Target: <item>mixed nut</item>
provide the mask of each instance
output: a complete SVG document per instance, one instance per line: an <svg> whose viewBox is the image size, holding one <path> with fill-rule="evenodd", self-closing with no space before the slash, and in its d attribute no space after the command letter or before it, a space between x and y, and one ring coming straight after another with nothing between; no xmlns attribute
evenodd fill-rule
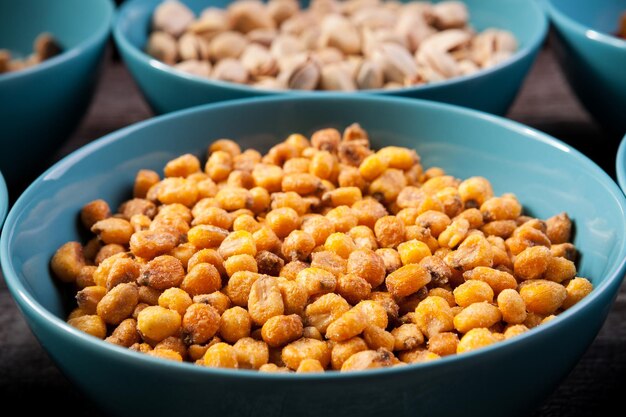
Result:
<svg viewBox="0 0 626 417"><path fill-rule="evenodd" d="M0 74L10 72L17 71L34 66L61 53L62 52L62 48L52 35L48 33L41 33L35 40L33 46L34 52L26 58L23 59L13 58L9 50L4 49L0 49Z"/></svg>
<svg viewBox="0 0 626 417"><path fill-rule="evenodd" d="M175 0L168 0L157 6L152 19L152 30L146 46L146 52L157 59L178 69L197 76L269 89L325 90L353 91L363 89L391 89L439 81L470 74L497 64L509 58L518 49L515 37L508 31L490 28L478 33L469 24L468 10L463 2L447 1L438 3L371 0L313 0L308 9L301 9L298 0L270 0L266 3L256 0L237 0L224 9L209 7L196 17L187 6Z"/></svg>
<svg viewBox="0 0 626 417"><path fill-rule="evenodd" d="M268 372L293 372L352 371L436 360L446 355L460 354L508 339L555 318L591 292L592 282L576 275L576 248L571 242L572 223L565 212L544 220L523 215L522 205L513 194L495 196L490 182L481 176L460 180L437 168L423 169L416 151L391 145L373 152L367 132L355 123L342 132L329 128L314 132L310 138L294 133L263 155L254 149L243 150L232 140L222 138L209 145L207 163L188 153L166 163L163 176L152 170L140 170L135 179L132 198L122 203L114 214L105 200L91 201L81 209L80 221L95 236L85 244L71 241L61 246L51 260L51 270L60 281L76 285L76 306L67 319L71 326L111 343L159 358L192 362L202 366L253 369Z"/></svg>

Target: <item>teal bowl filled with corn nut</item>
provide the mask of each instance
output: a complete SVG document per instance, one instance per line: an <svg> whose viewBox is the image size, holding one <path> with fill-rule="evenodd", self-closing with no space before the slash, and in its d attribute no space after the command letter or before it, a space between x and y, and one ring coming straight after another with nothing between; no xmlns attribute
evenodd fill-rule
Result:
<svg viewBox="0 0 626 417"><path fill-rule="evenodd" d="M113 415L149 414L156 416L212 414L225 415L286 416L290 415L377 416L381 414L447 416L460 414L489 416L526 415L539 405L569 373L593 341L611 309L626 270L626 199L618 187L597 165L571 147L540 132L508 120L464 108L419 100L370 96L322 95L303 97L277 97L228 102L194 108L150 119L106 136L78 150L55 165L34 182L17 201L8 216L0 242L0 257L7 286L35 335L64 374L103 410ZM77 219L84 204L102 198L113 208L131 197L138 169L162 170L167 162L187 152L204 161L208 145L217 138L232 138L242 149L253 148L264 152L297 131L308 136L319 129L332 127L342 130L356 121L368 132L373 149L391 145L415 148L425 168L439 166L455 178L482 176L490 180L495 195L513 192L523 205L524 214L544 219L566 210L574 225L573 242L580 254L576 265L579 276L589 278L594 288L581 301L537 327L509 339L475 350L426 362L358 372L330 372L314 374L264 373L243 369L219 369L165 360L99 340L65 323L74 300L68 286L58 282L51 274L51 258L64 242L85 240L84 230ZM186 169L177 162L165 169ZM485 393L489 393L489 406L485 407ZM212 150L232 148L222 145Z"/></svg>
<svg viewBox="0 0 626 417"><path fill-rule="evenodd" d="M330 1L299 2L301 8L310 7L317 11L308 14L338 12L324 22L324 35L318 21L300 17L296 1L273 0L266 8L257 2L235 2L220 0L208 4L200 0L183 0L184 7L162 7L162 0L135 0L125 2L120 8L113 27L114 38L123 59L147 101L157 114L202 104L233 99L280 94L299 95L302 91L284 88L340 90L353 93L369 93L427 99L455 104L503 115L511 105L546 35L547 20L541 6L532 0L470 0L462 3L448 2L433 8L423 3L398 9L398 2L386 9L377 1L354 1L345 3ZM478 38L468 40L467 32L457 30L467 22L480 33L488 28L502 29L507 33L490 31ZM214 43L214 37L229 28L248 33L224 36ZM318 45L322 53L295 54ZM422 44L423 39L438 31L444 35ZM476 44L472 60L467 56L469 44ZM349 23L341 14L351 14L354 24ZM230 8L229 17L215 8ZM349 54L368 54L364 61ZM418 46L427 44L422 53L415 53ZM273 32L279 24L281 37ZM234 57L239 57L245 66L239 65ZM344 60L338 65L329 65L337 60ZM300 55L290 61L286 56ZM159 33L151 38L153 28ZM287 35L301 32L300 37ZM267 8L274 14L269 19Z"/></svg>
<svg viewBox="0 0 626 417"><path fill-rule="evenodd" d="M21 1L3 1L0 5L0 100L0 123L2 130L0 137L0 167L8 183L17 187L43 171L42 165L77 126L87 109L100 73L100 66L114 13L114 6L111 0L94 0L89 2L80 0L25 0Z"/></svg>
<svg viewBox="0 0 626 417"><path fill-rule="evenodd" d="M574 92L587 111L592 115L600 127L621 137L626 130L626 118L624 114L626 107L626 37L626 0L599 0L595 1L573 0L542 0L554 28L553 42L556 56L561 68ZM619 37L620 25L624 34Z"/></svg>

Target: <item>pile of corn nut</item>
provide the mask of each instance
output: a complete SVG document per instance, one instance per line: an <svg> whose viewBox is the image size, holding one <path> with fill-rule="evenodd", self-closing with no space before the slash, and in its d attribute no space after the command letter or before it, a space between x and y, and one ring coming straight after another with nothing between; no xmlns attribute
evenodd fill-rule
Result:
<svg viewBox="0 0 626 417"><path fill-rule="evenodd" d="M17 71L34 66L61 53L62 49L58 42L54 38L50 33L41 33L35 40L33 44L33 53L26 58L20 59L11 56L11 52L5 49L0 49L0 74L10 72Z"/></svg>
<svg viewBox="0 0 626 417"><path fill-rule="evenodd" d="M267 89L327 90L352 91L362 89L391 89L440 81L474 73L502 62L510 57L517 49L517 41L509 31L491 28L477 34L468 23L468 10L462 2L449 1L433 4L426 2L401 2L374 0L313 0L308 9L302 10L297 0L271 0L266 4L256 0L234 1L227 9L207 8L198 17L182 3L168 0L158 6L153 14L152 29L146 48L148 54L182 71L206 78L249 85Z"/></svg>
<svg viewBox="0 0 626 417"><path fill-rule="evenodd" d="M51 259L51 268L60 281L75 284L77 306L69 315L68 324L99 338L152 356L213 367L239 368L273 372L351 371L416 363L477 349L518 335L551 319L580 300L593 289L590 281L576 276L576 248L570 243L572 224L565 212L544 221L522 215L522 206L513 194L495 196L488 180L479 176L461 180L445 174L441 168L422 169L417 152L392 145L372 152L367 132L355 123L342 132L330 128L317 131L309 138L294 133L263 156L253 148L242 151L236 142L224 138L211 143L204 168L197 157L188 153L166 163L163 180L156 171L140 170L134 183L133 198L121 204L114 215L103 199L85 204L80 215L83 225L95 235L88 243L68 242Z"/></svg>

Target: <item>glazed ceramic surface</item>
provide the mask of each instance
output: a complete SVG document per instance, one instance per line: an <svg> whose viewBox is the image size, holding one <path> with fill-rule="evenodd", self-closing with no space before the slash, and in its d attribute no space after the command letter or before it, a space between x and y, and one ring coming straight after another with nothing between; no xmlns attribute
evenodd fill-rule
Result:
<svg viewBox="0 0 626 417"><path fill-rule="evenodd" d="M39 164L51 154L79 123L87 108L100 72L99 68L114 12L112 0L18 0L20 1L0 1L0 49L8 49L13 55L24 57L32 53L33 41L41 32L49 32L58 40L64 50L62 54L45 61L41 64L24 70L0 75L0 125L2 129L0 136L0 166L9 184L19 182L23 177L40 168Z"/></svg>
<svg viewBox="0 0 626 417"><path fill-rule="evenodd" d="M596 165L574 149L542 133L513 122L471 110L426 101L368 96L279 97L229 102L186 110L139 123L104 137L69 155L38 178L16 202L6 221L0 244L0 258L7 285L34 333L66 376L111 415L191 416L378 416L525 415L542 401L570 371L593 340L610 310L626 269L626 199L615 183ZM595 288L587 298L555 319L516 338L477 351L422 364L344 374L336 373L297 375L214 369L161 360L103 342L68 326L64 320L73 300L71 292L53 279L48 264L53 253L63 242L86 239L76 219L83 204L101 197L114 207L131 197L134 178L138 169L147 168L161 172L166 161L189 151L204 160L208 144L216 138L233 138L244 148L252 147L265 151L294 131L309 135L317 129L330 126L341 128L358 121L369 133L374 147L397 145L416 148L425 167L439 166L458 178L481 175L491 180L496 194L514 192L529 215L545 218L566 210L575 223L575 243L581 253L578 275L591 278Z"/></svg>
<svg viewBox="0 0 626 417"><path fill-rule="evenodd" d="M8 194L6 184L3 177L0 171L0 231L8 209Z"/></svg>
<svg viewBox="0 0 626 417"><path fill-rule="evenodd" d="M466 0L472 25L479 30L489 27L494 27L511 30L519 41L519 49L513 58L501 64L473 75L421 86L394 90L368 90L369 93L427 99L461 105L497 114L505 114L515 97L525 76L533 62L546 34L547 20L542 9L537 2L524 0ZM237 84L205 79L184 73L154 59L143 52L149 33L152 13L161 0L134 0L126 2L120 9L115 21L113 33L121 54L129 69L151 107L158 113L164 113L201 104L233 99L280 94L298 96L304 93L293 91L285 91L278 93ZM207 7L207 2L202 0L182 0L197 14ZM230 0L216 0L210 3L214 7L226 7ZM316 92L313 94L332 94L334 93ZM309 1L302 1L303 6ZM353 94L366 94L361 92Z"/></svg>
<svg viewBox="0 0 626 417"><path fill-rule="evenodd" d="M578 98L603 128L621 134L626 133L626 41L616 37L620 15L626 12L626 0L543 0L555 30L555 52L561 67Z"/></svg>
<svg viewBox="0 0 626 417"><path fill-rule="evenodd" d="M622 190L626 193L626 134L620 144L617 155L616 162L616 171L618 182Z"/></svg>

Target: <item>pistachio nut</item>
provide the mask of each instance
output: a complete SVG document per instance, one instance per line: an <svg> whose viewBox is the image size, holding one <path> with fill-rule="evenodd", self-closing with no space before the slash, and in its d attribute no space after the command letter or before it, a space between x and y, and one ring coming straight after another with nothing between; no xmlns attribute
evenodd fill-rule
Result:
<svg viewBox="0 0 626 417"><path fill-rule="evenodd" d="M356 79L357 87L360 89L378 89L383 87L384 83L384 74L382 68L380 64L371 60L365 60L359 69Z"/></svg>
<svg viewBox="0 0 626 417"><path fill-rule="evenodd" d="M167 64L172 65L176 63L178 56L178 51L176 39L173 36L166 32L158 31L154 31L149 37L146 48L146 52L154 58Z"/></svg>
<svg viewBox="0 0 626 417"><path fill-rule="evenodd" d="M153 30L159 31L163 31L175 37L180 36L195 19L194 13L184 4L175 0L167 0L157 6L153 14L152 24Z"/></svg>
<svg viewBox="0 0 626 417"><path fill-rule="evenodd" d="M249 42L247 38L239 32L232 31L228 31L219 34L212 40L209 46L210 57L216 62L225 58L238 58L241 54Z"/></svg>
<svg viewBox="0 0 626 417"><path fill-rule="evenodd" d="M356 90L356 85L353 77L348 68L340 63L333 63L322 67L321 73L320 84L321 89L326 90L348 91L352 91Z"/></svg>
<svg viewBox="0 0 626 417"><path fill-rule="evenodd" d="M255 0L240 0L231 4L227 9L229 18L233 29L245 34L256 29L271 29L276 27L276 24L269 12L262 2Z"/></svg>
<svg viewBox="0 0 626 417"><path fill-rule="evenodd" d="M274 76L278 73L278 66L276 61L268 49L261 45L252 43L247 46L243 52L240 59L242 64L253 78L261 77Z"/></svg>
<svg viewBox="0 0 626 417"><path fill-rule="evenodd" d="M211 64L207 61L198 60L194 59L190 59L181 62L175 65L174 64L174 68L187 73L206 78L210 77L211 73Z"/></svg>
<svg viewBox="0 0 626 417"><path fill-rule="evenodd" d="M231 58L225 58L217 63L214 68L212 74L212 78L223 81L226 81L244 84L248 81L249 77L248 72L239 60Z"/></svg>

